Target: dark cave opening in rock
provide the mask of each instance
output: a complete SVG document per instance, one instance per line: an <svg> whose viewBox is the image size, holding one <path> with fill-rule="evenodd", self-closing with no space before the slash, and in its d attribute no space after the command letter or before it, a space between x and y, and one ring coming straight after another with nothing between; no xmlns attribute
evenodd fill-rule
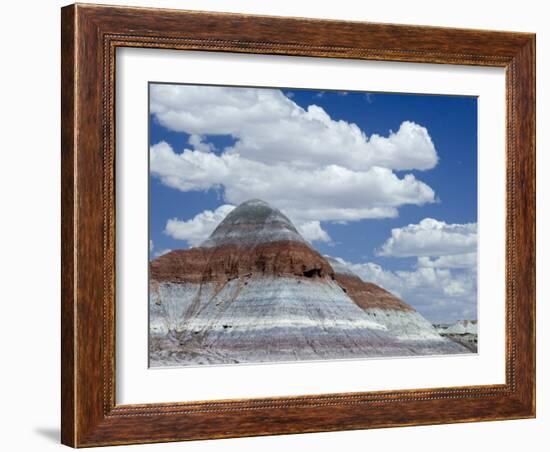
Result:
<svg viewBox="0 0 550 452"><path fill-rule="evenodd" d="M317 268L315 268L313 269L307 270L303 272L303 276L308 278L312 278L316 276L319 277L321 277L321 269Z"/></svg>

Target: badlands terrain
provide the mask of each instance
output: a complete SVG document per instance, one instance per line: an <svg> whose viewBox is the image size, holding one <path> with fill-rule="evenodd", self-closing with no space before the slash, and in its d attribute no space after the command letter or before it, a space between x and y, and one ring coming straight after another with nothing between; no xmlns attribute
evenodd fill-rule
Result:
<svg viewBox="0 0 550 452"><path fill-rule="evenodd" d="M460 320L453 324L449 325L435 325L436 329L441 335L454 341L464 346L474 353L478 351L478 328L477 321L473 320Z"/></svg>
<svg viewBox="0 0 550 452"><path fill-rule="evenodd" d="M149 334L149 359L150 367L340 359L471 353L469 349L443 336L412 307L379 286L362 280L337 260L320 254L302 237L291 222L283 213L260 200L252 200L242 204L229 213L207 240L198 247L170 252L150 261Z"/></svg>

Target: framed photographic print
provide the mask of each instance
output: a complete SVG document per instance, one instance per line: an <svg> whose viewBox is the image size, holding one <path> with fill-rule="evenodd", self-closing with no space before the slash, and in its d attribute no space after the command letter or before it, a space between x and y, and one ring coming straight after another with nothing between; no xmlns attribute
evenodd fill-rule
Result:
<svg viewBox="0 0 550 452"><path fill-rule="evenodd" d="M535 417L535 38L532 34L75 4L62 9L62 443L78 447Z"/></svg>

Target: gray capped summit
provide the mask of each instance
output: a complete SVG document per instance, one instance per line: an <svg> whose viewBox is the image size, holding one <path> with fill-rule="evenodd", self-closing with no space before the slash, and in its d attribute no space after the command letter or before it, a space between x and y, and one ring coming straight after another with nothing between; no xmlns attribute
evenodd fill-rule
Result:
<svg viewBox="0 0 550 452"><path fill-rule="evenodd" d="M274 208L264 201L257 199L253 199L242 203L229 213L225 219L220 223L207 240L202 243L200 247L210 247L228 245L253 246L262 243L289 241L307 244L290 220L279 210Z"/></svg>

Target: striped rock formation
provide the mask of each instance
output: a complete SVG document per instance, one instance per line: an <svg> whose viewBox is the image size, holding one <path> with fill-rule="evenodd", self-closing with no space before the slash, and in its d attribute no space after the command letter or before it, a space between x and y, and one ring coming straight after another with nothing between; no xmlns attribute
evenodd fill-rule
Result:
<svg viewBox="0 0 550 452"><path fill-rule="evenodd" d="M478 330L477 321L473 320L460 320L445 329L445 334L473 334L478 335Z"/></svg>
<svg viewBox="0 0 550 452"><path fill-rule="evenodd" d="M197 248L173 251L150 262L150 349L150 366L170 366L361 358L381 356L402 356L431 354L468 353L465 348L440 336L424 318L408 305L380 287L363 281L334 259L323 257L306 242L286 216L262 201L252 200L239 205L220 224L206 241Z"/></svg>
<svg viewBox="0 0 550 452"><path fill-rule="evenodd" d="M326 256L335 273L335 279L353 301L373 320L383 325L395 336L401 340L436 340L440 340L441 336L429 321L409 305L386 290L372 283L365 282L342 263L336 259Z"/></svg>

